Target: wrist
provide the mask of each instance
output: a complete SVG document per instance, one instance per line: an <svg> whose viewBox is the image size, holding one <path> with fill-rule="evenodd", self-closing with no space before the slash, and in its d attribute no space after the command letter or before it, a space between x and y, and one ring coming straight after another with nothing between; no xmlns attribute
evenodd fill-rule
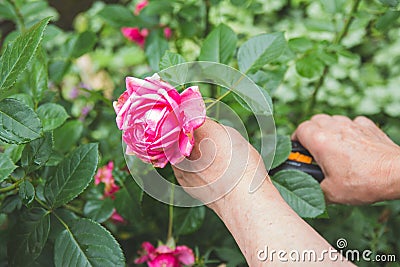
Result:
<svg viewBox="0 0 400 267"><path fill-rule="evenodd" d="M386 196L387 194L386 200L400 199L400 147L396 147L396 148L390 160L390 164L389 168L388 173L386 173L387 177Z"/></svg>
<svg viewBox="0 0 400 267"><path fill-rule="evenodd" d="M256 177L259 179L263 179L262 184L254 192L250 192L250 185L252 181L254 176L247 176L242 179L231 191L224 196L218 200L208 205L225 223L225 219L230 219L242 216L246 214L252 210L257 203L264 202L270 203L277 202L284 202L276 188L273 185L269 177L266 172L262 176Z"/></svg>

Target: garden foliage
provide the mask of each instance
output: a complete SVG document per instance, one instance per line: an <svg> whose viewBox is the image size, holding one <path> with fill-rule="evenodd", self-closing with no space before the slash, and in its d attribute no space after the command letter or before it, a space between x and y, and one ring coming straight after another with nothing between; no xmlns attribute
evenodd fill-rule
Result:
<svg viewBox="0 0 400 267"><path fill-rule="evenodd" d="M340 114L349 116L368 115L396 142L400 144L400 29L398 0L244 0L206 0L202 1L166 0L133 1L123 0L113 4L97 2L76 16L69 31L56 26L63 14L43 0L2 0L0 4L1 39L0 84L0 266L116 266L133 265L142 242L163 242L172 247L183 243L195 251L196 266L211 266L221 262L231 266L242 266L246 264L233 239L218 217L205 207L171 208L145 195L127 171L121 144L121 135L116 125L112 103L125 89L125 76L145 77L176 64L199 60L226 64L249 76L272 102L278 136L273 167L286 160L291 148L289 136L300 122L317 113ZM369 249L377 253L394 254L400 252L400 204L397 200L366 207L327 206L318 182L306 174L295 171L281 171L272 177L272 181L289 205L333 244L340 237L346 238L352 248ZM233 93L221 99L235 110L246 126L251 142L256 144L259 135L253 115L246 104ZM230 89L203 84L200 89L203 96L218 99ZM170 167L159 171L170 180L174 179Z"/></svg>

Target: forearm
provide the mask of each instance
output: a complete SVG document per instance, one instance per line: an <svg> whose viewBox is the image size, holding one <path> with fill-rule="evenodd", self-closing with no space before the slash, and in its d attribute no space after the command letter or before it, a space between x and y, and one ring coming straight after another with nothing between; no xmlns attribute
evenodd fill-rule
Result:
<svg viewBox="0 0 400 267"><path fill-rule="evenodd" d="M263 185L253 194L244 191L246 187L231 193L223 199L216 205L213 208L223 221L234 237L246 259L250 266L260 266L268 263L274 266L291 263L297 265L302 264L305 266L322 263L334 266L348 266L353 265L346 261L339 260L335 262L331 261L327 253L323 256L324 250L329 251L339 256L329 244L314 230L304 221L287 205L273 185L269 181L265 181ZM291 251L297 251L300 255L307 250L315 250L316 260L306 261L292 261L290 258ZM277 255L282 249L286 254Z"/></svg>

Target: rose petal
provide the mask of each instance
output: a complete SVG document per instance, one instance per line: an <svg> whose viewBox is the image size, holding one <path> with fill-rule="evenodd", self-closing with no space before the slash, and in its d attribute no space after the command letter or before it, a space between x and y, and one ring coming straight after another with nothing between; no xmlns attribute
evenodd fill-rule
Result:
<svg viewBox="0 0 400 267"><path fill-rule="evenodd" d="M133 77L126 77L126 88L129 95L129 96L134 93L137 95L153 94L157 92L159 88L159 87L148 81L149 80L146 80L151 78L140 79Z"/></svg>
<svg viewBox="0 0 400 267"><path fill-rule="evenodd" d="M169 247L165 245L159 245L161 246L157 247L155 251L158 253L162 254L165 253L170 253L174 251L174 250Z"/></svg>
<svg viewBox="0 0 400 267"><path fill-rule="evenodd" d="M177 261L175 257L171 254L160 254L152 260L147 262L149 267L176 267L180 266Z"/></svg>
<svg viewBox="0 0 400 267"><path fill-rule="evenodd" d="M186 134L182 131L181 131L179 139L179 147L180 151L183 155L187 157L190 156L191 150L192 152L194 141L193 143L193 134L190 135L191 138Z"/></svg>
<svg viewBox="0 0 400 267"><path fill-rule="evenodd" d="M183 128L186 132L190 132L200 127L205 121L206 116L206 112L205 105L197 85L188 88L181 93L181 100L180 109L184 112L185 118L184 116Z"/></svg>
<svg viewBox="0 0 400 267"><path fill-rule="evenodd" d="M174 255L177 257L178 261L185 265L193 265L195 261L194 255L192 250L186 246L177 246L174 252Z"/></svg>
<svg viewBox="0 0 400 267"><path fill-rule="evenodd" d="M145 8L148 4L148 0L144 0L140 2L135 6L135 10L134 13L136 16L139 15L139 14L143 8Z"/></svg>
<svg viewBox="0 0 400 267"><path fill-rule="evenodd" d="M122 27L121 30L122 34L128 39L133 42L134 42L143 48L144 46L145 40L148 35L148 31L147 29L143 29L141 30L137 27Z"/></svg>

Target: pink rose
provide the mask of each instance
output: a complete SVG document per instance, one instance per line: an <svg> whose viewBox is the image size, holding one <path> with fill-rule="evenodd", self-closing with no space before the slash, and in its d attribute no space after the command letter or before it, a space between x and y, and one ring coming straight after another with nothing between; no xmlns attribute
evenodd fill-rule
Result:
<svg viewBox="0 0 400 267"><path fill-rule="evenodd" d="M172 35L172 31L171 28L167 27L165 27L163 31L164 31L164 35L166 39L170 39Z"/></svg>
<svg viewBox="0 0 400 267"><path fill-rule="evenodd" d="M120 224L125 224L126 222L124 218L114 209L112 214L110 218L113 223Z"/></svg>
<svg viewBox="0 0 400 267"><path fill-rule="evenodd" d="M139 258L135 259L134 264L140 264L146 262L149 267L182 267L183 265L188 266L192 266L195 261L194 255L192 250L186 246L179 246L173 249L165 245L161 245L156 248L149 242L143 242L142 245L142 251L139 252L140 256Z"/></svg>
<svg viewBox="0 0 400 267"><path fill-rule="evenodd" d="M148 0L144 0L140 2L135 6L134 14L137 15L135 16L139 15L139 14L143 8L145 8L148 4L149 3Z"/></svg>
<svg viewBox="0 0 400 267"><path fill-rule="evenodd" d="M134 42L143 48L145 43L145 41L149 33L149 31L145 28L141 30L137 27L122 27L121 30L122 34L128 39L133 42Z"/></svg>
<svg viewBox="0 0 400 267"><path fill-rule="evenodd" d="M122 139L127 145L126 154L131 155L135 155L145 162L151 163L156 167L164 167L168 161L172 164L176 164L183 160L185 156L189 156L192 150L194 143L194 139L193 132L204 123L206 115L205 105L197 86L189 87L180 94L173 86L161 80L159 76L156 74L143 80L132 77L126 77L126 86L127 90L113 104L117 116L116 120L118 128L123 131Z"/></svg>
<svg viewBox="0 0 400 267"><path fill-rule="evenodd" d="M111 160L107 165L100 168L98 170L95 176L95 185L97 185L100 183L104 183L105 185L104 192L104 196L113 198L115 193L120 189L118 185L115 184L115 180L112 174L112 172L114 168L114 164Z"/></svg>

